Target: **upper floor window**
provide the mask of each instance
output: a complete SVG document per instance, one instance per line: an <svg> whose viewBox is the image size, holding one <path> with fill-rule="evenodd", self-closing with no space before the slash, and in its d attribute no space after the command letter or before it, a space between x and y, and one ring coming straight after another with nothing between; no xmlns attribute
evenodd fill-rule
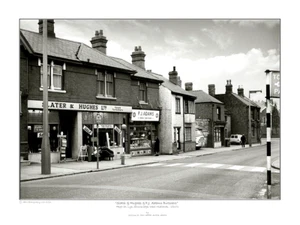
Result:
<svg viewBox="0 0 300 225"><path fill-rule="evenodd" d="M62 90L63 88L62 84L63 76L63 66L61 65L57 65L52 61L50 65L47 66L48 70L47 68L48 81L47 79L48 87L48 89L53 90ZM43 68L42 63L40 67L41 81L40 85L42 89L43 87Z"/></svg>
<svg viewBox="0 0 300 225"><path fill-rule="evenodd" d="M146 83L140 82L139 89L139 97L140 99L138 100L145 102L147 102L147 87Z"/></svg>
<svg viewBox="0 0 300 225"><path fill-rule="evenodd" d="M217 119L220 120L221 120L221 108L219 107L217 107Z"/></svg>
<svg viewBox="0 0 300 225"><path fill-rule="evenodd" d="M114 97L115 95L115 88L114 75L110 73L104 72L99 72L98 70L97 75L97 95L103 97Z"/></svg>
<svg viewBox="0 0 300 225"><path fill-rule="evenodd" d="M184 103L184 113L187 114L194 114L195 112L195 108L194 101L185 100Z"/></svg>
<svg viewBox="0 0 300 225"><path fill-rule="evenodd" d="M176 98L176 112L175 110L176 114L180 114L181 112L180 102L180 98Z"/></svg>

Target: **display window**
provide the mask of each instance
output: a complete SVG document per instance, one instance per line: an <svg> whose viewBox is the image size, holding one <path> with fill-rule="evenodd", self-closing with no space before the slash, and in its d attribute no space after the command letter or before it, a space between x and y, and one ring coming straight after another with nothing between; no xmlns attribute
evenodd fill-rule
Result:
<svg viewBox="0 0 300 225"><path fill-rule="evenodd" d="M130 150L147 149L151 148L152 146L152 137L153 135L151 131L151 126L131 126L130 129Z"/></svg>

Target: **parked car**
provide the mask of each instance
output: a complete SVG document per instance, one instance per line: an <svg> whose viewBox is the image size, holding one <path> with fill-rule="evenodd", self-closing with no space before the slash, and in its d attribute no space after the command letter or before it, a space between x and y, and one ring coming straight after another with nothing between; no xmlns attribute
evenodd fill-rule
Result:
<svg viewBox="0 0 300 225"><path fill-rule="evenodd" d="M195 134L196 138L196 149L200 149L203 145L204 147L205 141L204 135L202 131L203 130L196 129L196 136Z"/></svg>
<svg viewBox="0 0 300 225"><path fill-rule="evenodd" d="M242 135L240 134L231 134L230 139L230 144L241 144L242 143L241 140Z"/></svg>

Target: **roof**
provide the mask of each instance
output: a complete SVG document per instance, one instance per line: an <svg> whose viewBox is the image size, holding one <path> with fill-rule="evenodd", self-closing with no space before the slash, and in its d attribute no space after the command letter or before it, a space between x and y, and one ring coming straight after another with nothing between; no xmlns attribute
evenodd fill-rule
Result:
<svg viewBox="0 0 300 225"><path fill-rule="evenodd" d="M166 87L167 88L173 93L182 95L196 99L197 97L193 94L191 92L187 91L180 87L181 86L176 85L170 81L166 78L159 74L158 74L151 72L153 75L163 80L162 86Z"/></svg>
<svg viewBox="0 0 300 225"><path fill-rule="evenodd" d="M137 71L137 73L135 73L133 77L137 77L142 78L149 79L162 83L163 81L162 79L158 78L151 73L152 72L147 72L147 71L141 68L140 67L130 63L122 59L114 57L109 57L116 61L129 68L129 69Z"/></svg>
<svg viewBox="0 0 300 225"><path fill-rule="evenodd" d="M59 38L48 37L47 42L48 43L47 54L51 56L80 62L87 62L92 63L105 66L112 67L128 71L133 73L136 71L132 71L128 68L112 59L108 56L98 50L92 48L82 43L68 40ZM34 53L43 54L43 35L39 33L34 32L21 29L20 32L25 38L27 42L30 46Z"/></svg>
<svg viewBox="0 0 300 225"><path fill-rule="evenodd" d="M257 104L248 98L244 96L243 97L235 93L231 93L231 97L232 96L236 98L242 103L245 105L249 106L249 104L254 107L261 108L260 105ZM216 96L224 97L228 96L228 94L216 94Z"/></svg>
<svg viewBox="0 0 300 225"><path fill-rule="evenodd" d="M195 90L193 91L189 91L192 93L196 96L197 96L197 100L196 98L195 103L207 103L209 102L214 103L223 104L222 102L210 95L201 90Z"/></svg>

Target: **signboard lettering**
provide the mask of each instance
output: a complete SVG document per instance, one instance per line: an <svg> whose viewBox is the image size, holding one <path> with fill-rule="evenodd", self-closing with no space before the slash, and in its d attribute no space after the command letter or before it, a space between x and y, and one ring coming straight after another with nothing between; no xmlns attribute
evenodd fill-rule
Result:
<svg viewBox="0 0 300 225"><path fill-rule="evenodd" d="M159 121L159 111L151 110L132 110L132 116L131 114L132 120L133 121Z"/></svg>
<svg viewBox="0 0 300 225"><path fill-rule="evenodd" d="M82 111L103 112L120 112L131 113L132 111L132 107L130 106L122 106L106 105L90 104L80 103L60 102L54 102L50 101L49 100L48 105L49 110L53 109L58 110L71 110ZM35 109L43 109L43 102L38 100L28 100L28 108Z"/></svg>
<svg viewBox="0 0 300 225"><path fill-rule="evenodd" d="M271 74L271 82L270 89L271 87L270 93L270 97L273 98L280 98L280 72L278 71L273 71Z"/></svg>
<svg viewBox="0 0 300 225"><path fill-rule="evenodd" d="M92 135L93 132L86 126L84 124L83 129L85 131L90 135Z"/></svg>

